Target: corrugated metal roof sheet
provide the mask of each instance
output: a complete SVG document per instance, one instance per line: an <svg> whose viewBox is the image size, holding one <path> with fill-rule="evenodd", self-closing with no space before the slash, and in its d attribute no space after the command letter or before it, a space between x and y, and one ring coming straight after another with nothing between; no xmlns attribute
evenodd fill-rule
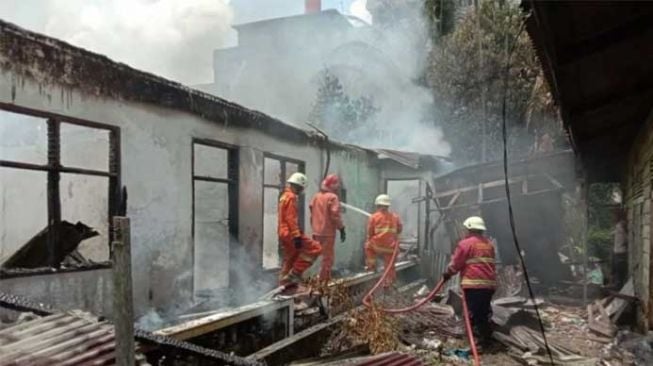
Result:
<svg viewBox="0 0 653 366"><path fill-rule="evenodd" d="M58 313L13 325L0 331L0 365L8 366L31 365L59 365L63 366L82 365L115 365L115 338L113 326L109 323L95 321L92 317L83 313ZM137 365L148 365L143 355L137 355Z"/></svg>
<svg viewBox="0 0 653 366"><path fill-rule="evenodd" d="M419 168L420 162L420 154L395 150L385 149L376 149L380 159L386 158L397 162L401 164L415 169Z"/></svg>

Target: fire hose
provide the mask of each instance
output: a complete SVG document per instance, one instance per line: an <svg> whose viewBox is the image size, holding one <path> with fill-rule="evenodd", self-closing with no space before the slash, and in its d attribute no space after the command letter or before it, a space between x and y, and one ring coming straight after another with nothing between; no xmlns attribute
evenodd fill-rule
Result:
<svg viewBox="0 0 653 366"><path fill-rule="evenodd" d="M399 243L395 241L394 249L388 266L385 267L383 273L375 284L366 294L363 298L363 304L367 307L371 307L372 303L372 296L385 281L389 274L394 268L395 262L399 252ZM397 314L406 313L417 309L432 300L442 289L446 281L443 277L431 291L427 296L414 304L403 308L381 308L382 311L389 314ZM464 291L462 291L463 312L466 331L472 353L475 366L480 366L480 360L474 338Z"/></svg>

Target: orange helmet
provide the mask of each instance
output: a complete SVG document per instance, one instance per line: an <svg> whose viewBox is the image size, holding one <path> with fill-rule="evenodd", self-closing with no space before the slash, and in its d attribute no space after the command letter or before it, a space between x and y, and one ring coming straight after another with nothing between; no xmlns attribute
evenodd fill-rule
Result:
<svg viewBox="0 0 653 366"><path fill-rule="evenodd" d="M333 192L337 191L340 187L340 180L337 175L333 174L329 174L323 181L321 185L321 189L327 191Z"/></svg>

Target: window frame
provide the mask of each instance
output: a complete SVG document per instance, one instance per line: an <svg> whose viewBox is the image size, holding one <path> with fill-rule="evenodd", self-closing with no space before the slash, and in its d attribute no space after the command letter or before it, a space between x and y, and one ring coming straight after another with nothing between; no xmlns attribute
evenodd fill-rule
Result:
<svg viewBox="0 0 653 366"><path fill-rule="evenodd" d="M418 185L418 191L421 196L425 187L425 182L422 178L418 177L408 176L409 177L391 178L384 178L384 191L386 194L390 194L388 191L390 182L404 182L417 181ZM422 202L414 202L417 206L417 226L416 230L417 234L417 243L416 248L418 252L422 249L421 246L420 239L422 234L423 224L424 215L422 206ZM406 219L407 218L402 218L402 221Z"/></svg>
<svg viewBox="0 0 653 366"><path fill-rule="evenodd" d="M265 189L267 188L278 189L278 199L283 192L286 184L285 180L287 179L287 163L294 164L298 167L297 171L305 174L306 170L306 162L301 160L287 157L272 153L264 152L263 156L262 183L263 181L261 196L262 202L265 202ZM265 169L265 158L280 161L280 180L279 185L265 183L265 178L266 174ZM304 195L300 195L299 200L299 206L298 213L300 229L305 232L305 199ZM279 270L281 266L279 264L277 267L267 268L263 267L265 236L264 238L265 230L266 229L262 228L261 253L261 259L259 264L265 273ZM265 208L263 204L261 212L261 222L264 223L265 217ZM281 259L281 252L278 257Z"/></svg>
<svg viewBox="0 0 653 366"><path fill-rule="evenodd" d="M62 220L61 213L61 199L60 184L61 174L73 174L103 177L108 178L108 210L107 214L108 226L108 240L107 244L111 257L111 246L114 236L112 217L118 215L122 198L121 185L121 142L120 127L59 114L32 109L4 103L0 103L0 110L44 119L47 131L46 147L47 151L47 159L45 164L39 164L0 159L0 169L4 168L39 171L47 172L46 192L48 225L47 246L49 250L49 267L27 271L17 268L15 274L12 268L0 272L0 278L19 277L45 273L52 273L51 269L57 269L56 273L62 271L60 263L55 265L54 260L58 249L55 243L58 233L58 227ZM61 164L61 123L108 131L109 135L109 144L107 171L93 169L67 167ZM91 266L95 268L111 268L110 258L103 262ZM65 272L85 270L90 269L79 267Z"/></svg>
<svg viewBox="0 0 653 366"><path fill-rule="evenodd" d="M193 275L195 275L195 229L196 223L195 218L196 214L195 201L195 197L196 191L195 182L200 181L227 184L228 190L229 211L228 216L228 224L229 240L228 245L230 249L229 268L228 267L230 283L234 277L234 269L231 265L234 253L232 249L237 243L239 239L239 208L238 204L239 198L239 146L210 139L193 137L191 140L190 149L191 147L191 239L192 243L191 250L191 256ZM199 176L195 174L195 145L201 145L226 150L227 154L227 178L219 178L204 176ZM195 294L195 281L193 280L191 285L193 294Z"/></svg>

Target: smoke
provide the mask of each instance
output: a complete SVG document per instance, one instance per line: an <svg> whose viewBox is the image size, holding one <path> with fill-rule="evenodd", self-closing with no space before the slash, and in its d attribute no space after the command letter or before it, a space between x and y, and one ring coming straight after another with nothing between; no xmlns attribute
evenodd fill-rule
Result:
<svg viewBox="0 0 653 366"><path fill-rule="evenodd" d="M143 70L185 83L207 82L212 76L212 49L222 46L229 31L233 15L227 0L48 0L34 3L32 9L24 10L43 20L41 30L36 21L30 21L17 5L13 11L3 9L2 18L24 24L29 28L63 40Z"/></svg>
<svg viewBox="0 0 653 366"><path fill-rule="evenodd" d="M182 260L171 257L169 253L160 254L155 260L152 280L156 282L155 291L160 292L157 301L161 307L151 307L134 323L138 328L151 331L185 322L201 316L208 316L210 312L216 312L254 302L277 285L261 279L259 275L259 269L253 261L249 252L231 236L232 245L227 245L229 237L224 235L225 231L214 231L211 237L211 247L216 250L202 250L202 260L195 260L194 269L184 271L177 275L175 271L175 264ZM169 301L172 297L176 301Z"/></svg>
<svg viewBox="0 0 653 366"><path fill-rule="evenodd" d="M380 9L379 1L357 0L349 5L350 16L339 16L332 10L320 14L273 20L251 27L239 26L239 46L216 52L214 90L207 90L219 96L267 113L302 128L306 128L305 121L317 122L334 140L374 148L396 149L436 155L448 155L451 149L438 125L438 114L430 90L420 84L429 51L431 47L421 2L416 0L400 4L385 1L386 8ZM325 71L337 78L344 96L333 98L321 92ZM355 112L357 108L370 106L364 100L370 101L376 111L369 116Z"/></svg>
<svg viewBox="0 0 653 366"><path fill-rule="evenodd" d="M372 17L371 13L367 9L367 0L355 0L350 6L350 13L354 16L361 19L368 23L372 23Z"/></svg>

